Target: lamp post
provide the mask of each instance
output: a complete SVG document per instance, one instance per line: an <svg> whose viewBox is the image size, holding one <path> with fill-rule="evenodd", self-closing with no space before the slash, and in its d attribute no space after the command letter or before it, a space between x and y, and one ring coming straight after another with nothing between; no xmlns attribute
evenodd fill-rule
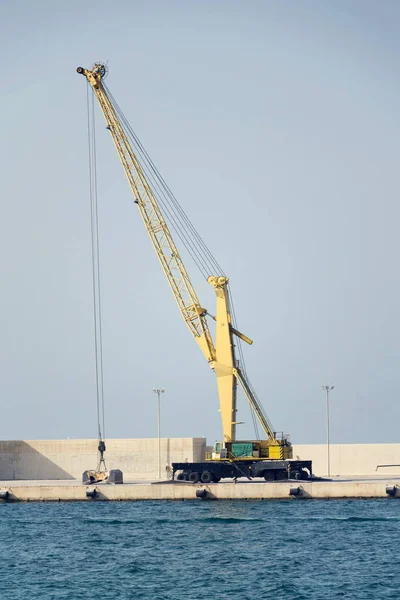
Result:
<svg viewBox="0 0 400 600"><path fill-rule="evenodd" d="M330 446L329 423L329 396L330 392L334 389L334 386L330 385L325 385L320 387L326 392L326 428L327 450L327 472L329 478L330 476Z"/></svg>
<svg viewBox="0 0 400 600"><path fill-rule="evenodd" d="M160 437L160 431L161 427L160 422L160 400L161 394L165 392L165 388L153 388L153 392L158 395L157 396L157 416L158 438L158 479L161 479L161 458Z"/></svg>

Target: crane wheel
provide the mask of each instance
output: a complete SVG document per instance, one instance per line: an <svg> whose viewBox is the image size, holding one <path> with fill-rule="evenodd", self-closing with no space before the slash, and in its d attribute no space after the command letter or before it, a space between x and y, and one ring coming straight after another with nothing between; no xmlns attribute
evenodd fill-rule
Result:
<svg viewBox="0 0 400 600"><path fill-rule="evenodd" d="M195 472L191 472L189 475L188 480L192 483L198 483L199 479L199 473Z"/></svg>
<svg viewBox="0 0 400 600"><path fill-rule="evenodd" d="M214 483L218 483L221 479L221 477L219 476L213 475L213 481Z"/></svg>
<svg viewBox="0 0 400 600"><path fill-rule="evenodd" d="M278 480L283 481L281 480L286 480L288 479L288 475L286 471L282 470L283 471L276 471L275 475L275 479Z"/></svg>
<svg viewBox="0 0 400 600"><path fill-rule="evenodd" d="M212 473L208 471L204 471L201 475L201 481L206 484L208 484L212 482L213 481L213 477Z"/></svg>
<svg viewBox="0 0 400 600"><path fill-rule="evenodd" d="M186 477L184 473L178 473L176 477L176 480L179 481L185 481L186 479Z"/></svg>
<svg viewBox="0 0 400 600"><path fill-rule="evenodd" d="M266 482L267 481L273 481L274 479L274 471L265 471L263 475Z"/></svg>

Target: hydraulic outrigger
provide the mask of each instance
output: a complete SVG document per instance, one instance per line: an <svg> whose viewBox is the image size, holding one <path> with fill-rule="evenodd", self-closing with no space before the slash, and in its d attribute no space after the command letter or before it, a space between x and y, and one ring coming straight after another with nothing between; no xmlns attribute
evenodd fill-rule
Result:
<svg viewBox="0 0 400 600"><path fill-rule="evenodd" d="M225 477L251 476L263 476L268 480L288 477L307 478L311 473L311 461L292 461L292 447L288 436L283 434L278 436L274 430L246 375L239 366L235 353L235 336L249 345L253 341L233 327L227 277L221 274L210 275L207 282L213 286L216 296L215 339L215 345L207 321L208 312L199 300L157 200L129 140L128 132L118 116L115 104L103 82L107 67L101 63L96 63L92 69L78 68L77 72L85 76L99 102L108 130L111 135L142 219L184 320L211 368L216 374L223 433L223 440L215 445L211 458L203 463L173 463L173 473L178 472L178 479L189 479L194 482L200 479L206 483ZM237 387L239 383L268 439L236 441L237 411Z"/></svg>

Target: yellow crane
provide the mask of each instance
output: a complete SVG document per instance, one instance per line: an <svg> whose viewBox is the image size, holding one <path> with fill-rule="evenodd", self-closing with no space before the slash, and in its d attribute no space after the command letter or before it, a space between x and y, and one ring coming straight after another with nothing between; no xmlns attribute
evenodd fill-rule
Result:
<svg viewBox="0 0 400 600"><path fill-rule="evenodd" d="M229 281L226 276L219 274L209 274L208 282L214 289L216 296L216 314L212 317L200 302L181 257L163 213L137 155L134 151L130 142L127 124L110 92L103 81L107 71L105 64L97 63L90 69L78 67L77 72L85 77L98 101L106 123L106 127L110 133L142 219L184 320L211 368L216 375L223 434L223 440L214 446L213 460L234 460L239 458L235 448L239 450L240 459L257 460L286 460L292 458L292 447L287 435L277 436L245 373L239 366L235 353L235 336L249 345L253 341L233 327L229 290ZM266 439L238 442L236 438L237 414L237 387L239 383L266 435ZM215 344L212 337L207 320L210 316L215 322Z"/></svg>

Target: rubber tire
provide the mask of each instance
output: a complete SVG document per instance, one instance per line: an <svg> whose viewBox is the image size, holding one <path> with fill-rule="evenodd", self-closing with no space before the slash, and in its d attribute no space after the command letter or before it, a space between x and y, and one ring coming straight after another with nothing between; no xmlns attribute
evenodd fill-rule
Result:
<svg viewBox="0 0 400 600"><path fill-rule="evenodd" d="M186 481L186 477L184 473L180 473L176 476L176 480L179 481Z"/></svg>
<svg viewBox="0 0 400 600"><path fill-rule="evenodd" d="M198 472L191 472L188 477L189 482L193 483L194 484L198 483L200 478Z"/></svg>
<svg viewBox="0 0 400 600"><path fill-rule="evenodd" d="M274 471L265 471L263 476L265 480L265 481L270 482L270 481L274 481L275 477L274 475Z"/></svg>
<svg viewBox="0 0 400 600"><path fill-rule="evenodd" d="M214 483L218 483L221 479L221 477L219 476L214 475L213 477L213 481Z"/></svg>
<svg viewBox="0 0 400 600"><path fill-rule="evenodd" d="M287 474L287 472L278 470L275 474L275 480L279 481L283 481L288 479Z"/></svg>
<svg viewBox="0 0 400 600"><path fill-rule="evenodd" d="M203 471L201 475L201 479L202 483L207 484L211 483L213 480L213 476L211 472L209 471Z"/></svg>

